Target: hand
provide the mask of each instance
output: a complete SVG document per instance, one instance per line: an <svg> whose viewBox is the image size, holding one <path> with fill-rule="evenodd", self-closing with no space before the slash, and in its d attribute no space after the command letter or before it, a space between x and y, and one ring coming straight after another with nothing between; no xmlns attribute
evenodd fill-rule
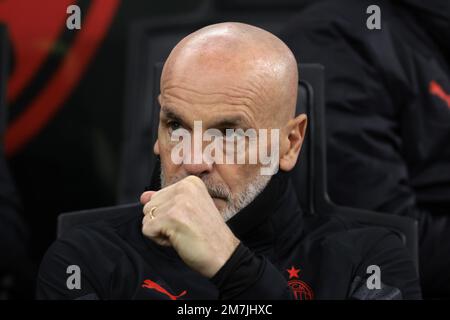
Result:
<svg viewBox="0 0 450 320"><path fill-rule="evenodd" d="M226 224L208 192L206 187L201 179L195 176L188 176L182 180L157 192L152 191L144 192L141 196L141 202L144 206L144 214L142 230L143 234L160 245L172 246L187 265L201 274L209 278L214 276L230 257L240 242Z"/></svg>

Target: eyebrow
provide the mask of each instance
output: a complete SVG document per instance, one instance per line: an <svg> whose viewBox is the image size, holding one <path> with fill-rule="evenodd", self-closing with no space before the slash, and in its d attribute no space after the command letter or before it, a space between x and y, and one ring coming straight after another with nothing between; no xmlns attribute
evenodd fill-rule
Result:
<svg viewBox="0 0 450 320"><path fill-rule="evenodd" d="M182 119L181 115L178 115L171 107L165 106L161 108L161 109L165 117L172 120L179 122L182 124L185 124L183 119Z"/></svg>
<svg viewBox="0 0 450 320"><path fill-rule="evenodd" d="M233 116L235 117L231 117L220 119L212 125L212 127L217 128L234 128L242 126L245 122L242 118L238 116Z"/></svg>
<svg viewBox="0 0 450 320"><path fill-rule="evenodd" d="M219 121L214 122L209 126L212 128L236 128L247 125L247 121L240 116L232 116L223 118L217 120ZM168 106L163 106L161 109L165 117L174 121L176 121L186 127L186 123L183 119L181 115L176 112L172 107Z"/></svg>

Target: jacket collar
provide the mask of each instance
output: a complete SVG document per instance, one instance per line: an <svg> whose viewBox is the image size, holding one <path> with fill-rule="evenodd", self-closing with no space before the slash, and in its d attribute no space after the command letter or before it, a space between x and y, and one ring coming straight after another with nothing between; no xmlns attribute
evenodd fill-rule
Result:
<svg viewBox="0 0 450 320"><path fill-rule="evenodd" d="M268 248L273 248L275 242L283 241L284 242L293 237L298 238L302 232L303 223L302 214L290 177L290 173L280 171L273 176L264 190L246 207L229 220L227 224L236 236L246 245L256 251L264 251Z"/></svg>

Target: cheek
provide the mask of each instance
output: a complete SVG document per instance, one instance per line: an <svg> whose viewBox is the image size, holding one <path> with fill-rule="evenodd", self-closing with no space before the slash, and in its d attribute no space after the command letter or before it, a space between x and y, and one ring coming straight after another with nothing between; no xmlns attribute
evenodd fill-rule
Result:
<svg viewBox="0 0 450 320"><path fill-rule="evenodd" d="M174 163L171 159L171 155L172 147L173 147L168 139L164 135L159 135L159 150L161 162L161 166L167 181L171 181L174 175L176 175L177 169L179 166Z"/></svg>
<svg viewBox="0 0 450 320"><path fill-rule="evenodd" d="M233 194L241 192L245 187L249 183L255 179L255 175L259 173L259 165L217 165L217 170L221 178L224 182L230 189Z"/></svg>
<svg viewBox="0 0 450 320"><path fill-rule="evenodd" d="M160 125L158 132L159 149L161 157L170 161L170 158L171 152L174 147L177 143L177 142L171 140L168 130L164 128Z"/></svg>

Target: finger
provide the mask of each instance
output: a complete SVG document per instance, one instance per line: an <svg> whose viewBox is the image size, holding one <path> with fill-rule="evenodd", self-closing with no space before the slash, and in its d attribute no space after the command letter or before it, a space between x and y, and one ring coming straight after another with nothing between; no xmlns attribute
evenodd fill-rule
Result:
<svg viewBox="0 0 450 320"><path fill-rule="evenodd" d="M167 239L169 238L163 237L158 237L153 239L151 239L159 245L161 246L165 246L167 247L171 246L171 244L169 240Z"/></svg>
<svg viewBox="0 0 450 320"><path fill-rule="evenodd" d="M140 200L141 204L145 205L147 202L155 200L156 197L160 198L164 196L162 195L166 195L167 191L172 189L169 188L172 186L168 186L168 187L161 189L157 191L145 191L145 192L141 194Z"/></svg>
<svg viewBox="0 0 450 320"><path fill-rule="evenodd" d="M153 208L157 208L153 210L153 215L155 216L161 212L164 212L164 208L165 208L170 205L171 201L169 200L174 197L172 196L163 189L153 194L151 200L146 203L143 208L143 214L146 215L150 213Z"/></svg>
<svg viewBox="0 0 450 320"><path fill-rule="evenodd" d="M152 219L147 215L143 218L142 223L142 232L146 237L150 238L154 238L158 236L160 232L159 233L159 229L157 225L158 223Z"/></svg>
<svg viewBox="0 0 450 320"><path fill-rule="evenodd" d="M150 200L143 208L143 212L144 216L143 221L149 221L161 216L167 210L168 204L166 203L155 202L154 200ZM149 213L151 212L152 214Z"/></svg>
<svg viewBox="0 0 450 320"><path fill-rule="evenodd" d="M152 196L157 192L155 191L147 191L143 193L142 193L140 197L140 202L143 206L144 205L151 200Z"/></svg>
<svg viewBox="0 0 450 320"><path fill-rule="evenodd" d="M151 211L153 215L155 218L156 216L156 211L160 211L162 203L158 201L151 200L144 205L143 210L143 214L146 215L148 215Z"/></svg>
<svg viewBox="0 0 450 320"><path fill-rule="evenodd" d="M160 245L165 246L170 246L171 244L169 237L165 235L162 231L164 228L165 223L164 219L150 219L148 214L143 219L142 231L145 236Z"/></svg>
<svg viewBox="0 0 450 320"><path fill-rule="evenodd" d="M142 225L146 225L144 224L149 223L150 220L155 219L153 218L149 215L144 215L143 219L142 220Z"/></svg>

